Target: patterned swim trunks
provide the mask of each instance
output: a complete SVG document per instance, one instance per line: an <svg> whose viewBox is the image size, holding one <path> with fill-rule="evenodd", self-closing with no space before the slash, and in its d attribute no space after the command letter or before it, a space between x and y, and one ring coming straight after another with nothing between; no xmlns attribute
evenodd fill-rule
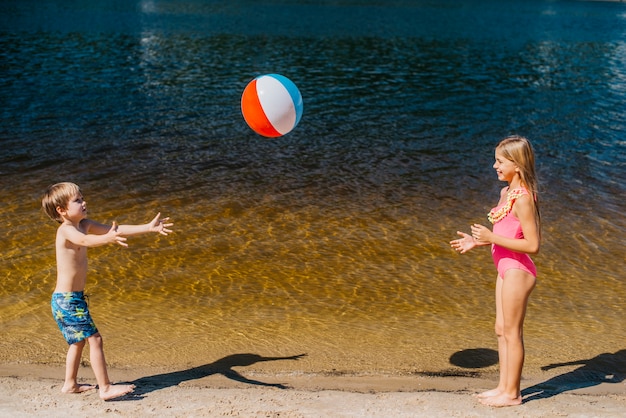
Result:
<svg viewBox="0 0 626 418"><path fill-rule="evenodd" d="M74 344L81 341L98 332L96 327L91 318L83 291L80 292L73 292L53 293L51 301L52 314L68 344Z"/></svg>

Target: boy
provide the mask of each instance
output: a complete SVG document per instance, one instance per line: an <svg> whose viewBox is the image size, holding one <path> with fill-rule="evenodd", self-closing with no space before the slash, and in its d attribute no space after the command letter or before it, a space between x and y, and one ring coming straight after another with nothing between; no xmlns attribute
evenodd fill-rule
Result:
<svg viewBox="0 0 626 418"><path fill-rule="evenodd" d="M66 361L65 381L62 389L62 393L79 393L96 388L91 385L78 385L77 377L81 356L86 340L90 346L90 361L97 381L100 399L107 400L117 398L133 391L135 385L112 385L108 376L101 337L90 316L84 294L87 272L87 248L113 243L127 247L126 236L142 234L153 232L167 236L173 223L166 223L170 218L160 218L159 212L150 223L139 225L104 225L88 219L86 205L79 187L74 183L65 182L49 186L42 199L42 205L45 212L50 218L60 223L56 236L57 284L51 301L52 313L69 346Z"/></svg>

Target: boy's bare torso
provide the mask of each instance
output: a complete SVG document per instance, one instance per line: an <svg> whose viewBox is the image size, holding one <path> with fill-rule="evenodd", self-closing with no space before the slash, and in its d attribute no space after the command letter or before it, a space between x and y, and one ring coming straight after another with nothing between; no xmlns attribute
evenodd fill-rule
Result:
<svg viewBox="0 0 626 418"><path fill-rule="evenodd" d="M64 233L66 228L72 228L76 229L82 233L86 233L81 228L80 223L78 227L71 224L64 223L57 229L56 244L57 280L55 292L73 292L82 291L85 289L87 273L87 247L81 246L73 243L67 239Z"/></svg>

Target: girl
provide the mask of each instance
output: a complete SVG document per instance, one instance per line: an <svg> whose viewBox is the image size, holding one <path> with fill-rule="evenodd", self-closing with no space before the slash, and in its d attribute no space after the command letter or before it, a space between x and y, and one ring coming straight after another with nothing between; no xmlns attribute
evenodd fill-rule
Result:
<svg viewBox="0 0 626 418"><path fill-rule="evenodd" d="M495 149L495 162L493 166L500 180L509 184L502 189L497 206L490 211L488 218L493 224L493 230L478 224L471 225L471 235L458 231L460 238L450 242L452 248L463 254L477 246L491 245L492 256L498 273L496 283L496 315L495 330L497 337L500 368L500 378L497 388L478 394L481 403L492 406L507 406L518 405L522 403L520 387L521 373L524 360L523 326L528 300L536 281L536 268L529 255L538 253L540 244L540 217L537 199L538 190L534 159L534 152L528 139L518 136L510 136L501 141Z"/></svg>

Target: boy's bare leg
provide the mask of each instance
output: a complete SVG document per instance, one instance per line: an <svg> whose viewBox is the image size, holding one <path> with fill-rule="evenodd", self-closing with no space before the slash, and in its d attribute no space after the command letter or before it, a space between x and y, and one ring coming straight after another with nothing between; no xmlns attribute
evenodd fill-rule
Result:
<svg viewBox="0 0 626 418"><path fill-rule="evenodd" d="M102 338L99 333L97 333L88 338L90 346L90 358L92 367L98 383L100 399L109 400L120 397L133 391L135 387L134 385L113 385L109 380L103 348L103 343Z"/></svg>
<svg viewBox="0 0 626 418"><path fill-rule="evenodd" d="M65 381L61 391L64 393L81 393L90 390L95 389L95 385L79 384L77 382L77 376L83 349L85 345L85 340L84 340L69 346L66 358L66 366Z"/></svg>

